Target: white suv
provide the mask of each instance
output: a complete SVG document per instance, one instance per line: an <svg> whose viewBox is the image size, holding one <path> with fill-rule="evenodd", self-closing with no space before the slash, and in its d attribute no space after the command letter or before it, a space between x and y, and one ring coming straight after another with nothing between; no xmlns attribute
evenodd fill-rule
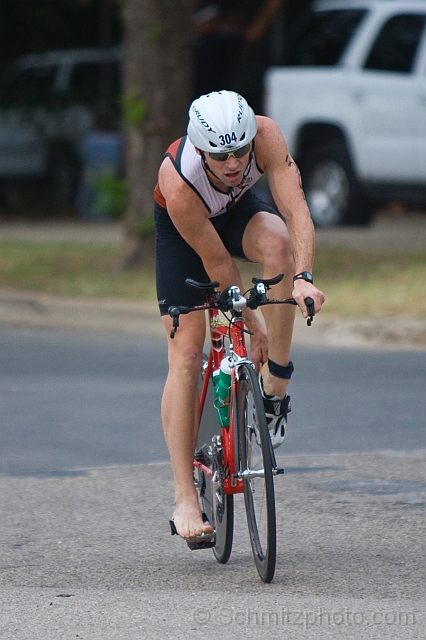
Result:
<svg viewBox="0 0 426 640"><path fill-rule="evenodd" d="M113 128L118 125L118 106L120 66L120 48L64 50L23 56L7 70L0 82L0 192L4 200L9 204L19 203L19 195L22 191L22 185L42 183L49 188L49 193L55 204L60 205L72 204L80 170L80 147L83 137L93 126L97 115L108 113Z"/></svg>
<svg viewBox="0 0 426 640"><path fill-rule="evenodd" d="M271 68L266 75L266 111L278 124L286 137L289 147L299 164L312 217L316 225L325 227L343 223L362 224L369 222L374 204L392 199L418 205L426 205L426 0L322 0L314 5L311 17L303 26L293 46L288 66Z"/></svg>

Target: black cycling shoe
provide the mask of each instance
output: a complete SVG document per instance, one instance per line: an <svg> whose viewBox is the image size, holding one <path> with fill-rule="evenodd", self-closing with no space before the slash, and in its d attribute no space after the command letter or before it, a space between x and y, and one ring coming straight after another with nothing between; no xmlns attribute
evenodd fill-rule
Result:
<svg viewBox="0 0 426 640"><path fill-rule="evenodd" d="M284 439L287 423L287 415L291 410L291 402L290 397L287 393L283 399L277 396L270 396L264 393L262 379L259 372L259 383L263 401L265 413L270 434L273 449L275 449L281 445Z"/></svg>

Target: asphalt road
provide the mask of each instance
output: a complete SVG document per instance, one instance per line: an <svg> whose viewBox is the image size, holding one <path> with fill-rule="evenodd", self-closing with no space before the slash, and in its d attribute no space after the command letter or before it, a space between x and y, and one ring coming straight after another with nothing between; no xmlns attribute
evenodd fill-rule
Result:
<svg viewBox="0 0 426 640"><path fill-rule="evenodd" d="M237 500L235 544L229 565L217 565L210 551L190 553L183 541L170 537L167 522L172 510L172 479L160 428L159 405L166 360L163 343L130 335L1 327L0 336L0 638L121 640L214 638L323 639L426 639L424 595L426 520L426 395L424 391L425 351L407 351L294 349L296 372L292 385L293 413L281 460L287 475L277 478L278 562L273 584L264 586L258 578L251 555L241 499Z"/></svg>
<svg viewBox="0 0 426 640"><path fill-rule="evenodd" d="M168 459L160 422L160 401L167 365L165 340L122 334L75 332L56 330L18 329L2 327L0 331L0 406L1 428L0 473L49 473L90 466L143 463ZM291 388L294 409L290 417L290 428L285 449L287 454L369 451L378 449L409 450L426 447L426 395L424 391L424 374L426 366L426 351L310 350L295 348L292 356L297 366Z"/></svg>

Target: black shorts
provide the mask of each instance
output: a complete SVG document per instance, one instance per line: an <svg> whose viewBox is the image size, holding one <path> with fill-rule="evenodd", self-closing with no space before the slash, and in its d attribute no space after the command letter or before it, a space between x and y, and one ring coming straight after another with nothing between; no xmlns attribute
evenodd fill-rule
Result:
<svg viewBox="0 0 426 640"><path fill-rule="evenodd" d="M166 209L155 203L154 214L156 233L156 280L158 300L161 315L167 315L169 306L176 305L196 305L205 303L205 298L200 291L185 286L185 279L191 278L199 282L208 282L209 279L199 256L181 236L174 225ZM232 257L248 261L242 249L242 240L245 229L251 218L260 211L264 211L279 215L272 207L264 202L254 193L248 190L230 210L225 213L210 219L226 248Z"/></svg>

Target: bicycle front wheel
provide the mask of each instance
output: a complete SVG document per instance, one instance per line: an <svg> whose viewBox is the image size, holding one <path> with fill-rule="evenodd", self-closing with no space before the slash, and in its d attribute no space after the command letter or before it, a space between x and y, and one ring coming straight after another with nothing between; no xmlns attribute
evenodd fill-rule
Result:
<svg viewBox="0 0 426 640"><path fill-rule="evenodd" d="M239 369L239 388L237 398L237 416L240 472L243 480L245 507L252 550L257 570L262 580L267 583L272 581L275 572L276 556L276 524L275 501L273 475L274 457L259 387L255 372L251 365L242 364Z"/></svg>

